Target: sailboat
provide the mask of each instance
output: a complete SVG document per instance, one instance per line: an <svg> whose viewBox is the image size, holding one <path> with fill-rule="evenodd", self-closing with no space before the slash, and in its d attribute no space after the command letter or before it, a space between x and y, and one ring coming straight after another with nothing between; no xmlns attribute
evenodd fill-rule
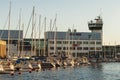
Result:
<svg viewBox="0 0 120 80"><path fill-rule="evenodd" d="M2 64L0 64L0 74L5 74L6 73L4 69Z"/></svg>

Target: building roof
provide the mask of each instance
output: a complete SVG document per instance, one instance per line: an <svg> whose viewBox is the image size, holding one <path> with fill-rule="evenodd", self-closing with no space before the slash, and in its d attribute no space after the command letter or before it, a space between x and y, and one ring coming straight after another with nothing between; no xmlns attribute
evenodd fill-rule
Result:
<svg viewBox="0 0 120 80"><path fill-rule="evenodd" d="M54 39L55 34L56 32L56 39L60 39L59 40L63 39L66 40L64 39L68 40L66 39L73 40L101 40L101 33L93 32L68 32L70 31L66 32L60 32L56 31L58 32L49 31L47 32L46 33L46 39Z"/></svg>
<svg viewBox="0 0 120 80"><path fill-rule="evenodd" d="M10 30L10 40L18 40L19 38L19 30ZM4 40L8 40L8 30L0 30L0 39ZM20 30L20 39L23 39L23 30Z"/></svg>

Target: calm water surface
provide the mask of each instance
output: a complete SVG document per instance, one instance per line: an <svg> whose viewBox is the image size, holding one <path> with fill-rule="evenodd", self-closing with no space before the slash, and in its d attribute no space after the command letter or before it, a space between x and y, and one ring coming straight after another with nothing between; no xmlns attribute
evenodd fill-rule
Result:
<svg viewBox="0 0 120 80"><path fill-rule="evenodd" d="M53 70L48 70L36 72L32 72L32 73L25 72L20 75L17 74L17 73L13 76L12 76L9 74L3 74L5 75L1 74L0 76L0 80L120 80L120 63L99 63L101 64L97 64L86 66L82 66L74 68L68 67L70 68L61 68Z"/></svg>

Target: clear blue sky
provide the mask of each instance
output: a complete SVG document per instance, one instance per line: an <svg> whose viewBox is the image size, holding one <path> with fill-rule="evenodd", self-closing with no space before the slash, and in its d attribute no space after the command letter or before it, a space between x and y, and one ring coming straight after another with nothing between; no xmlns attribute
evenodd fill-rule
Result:
<svg viewBox="0 0 120 80"><path fill-rule="evenodd" d="M104 22L103 30L104 36L103 43L108 44L115 44L116 41L116 44L120 44L120 35L119 37L120 31L120 0L11 0L12 2L12 7L11 24L11 29L16 29L16 27L18 23L18 17L20 9L21 7L22 11L22 22L24 22L26 28L31 14L32 12L32 7L35 6L35 12L42 15L42 21L45 16L47 17L47 28L49 25L49 20L55 18L55 14L57 14L57 24L58 30L62 31L66 31L69 29L67 28L72 28L73 24L76 26L74 28L81 32L85 32L89 31L88 29L87 22L92 19L101 14ZM10 0L0 0L0 29L3 29L3 25L5 24L8 14L9 8L9 4ZM30 29L29 31L29 35L31 33ZM7 30L7 25L6 28Z"/></svg>

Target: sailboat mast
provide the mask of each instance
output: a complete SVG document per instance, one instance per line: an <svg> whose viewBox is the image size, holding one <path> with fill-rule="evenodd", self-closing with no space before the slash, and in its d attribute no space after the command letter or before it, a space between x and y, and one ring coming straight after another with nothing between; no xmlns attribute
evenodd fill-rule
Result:
<svg viewBox="0 0 120 80"><path fill-rule="evenodd" d="M33 40L34 36L33 36L34 24L34 11L35 7L33 7L32 20L32 31L31 38L32 36L31 48L31 55L29 56L32 56L33 50Z"/></svg>
<svg viewBox="0 0 120 80"><path fill-rule="evenodd" d="M10 25L11 21L10 22L11 18L11 1L10 4L9 11L9 15L8 28L8 55L7 55L9 58L10 54L10 27L11 23Z"/></svg>
<svg viewBox="0 0 120 80"><path fill-rule="evenodd" d="M57 42L56 38L57 36L56 35L57 27L55 27L54 39L54 45L55 49L54 50L54 54L56 54L57 48L56 50L57 46Z"/></svg>
<svg viewBox="0 0 120 80"><path fill-rule="evenodd" d="M74 32L74 25L73 23L72 32L72 51L71 55L73 56L74 50L74 45L73 47L74 43L74 34L73 36Z"/></svg>
<svg viewBox="0 0 120 80"><path fill-rule="evenodd" d="M19 19L19 30L18 43L18 57L22 56L21 55L20 50L20 33L21 21L21 10L20 8Z"/></svg>
<svg viewBox="0 0 120 80"><path fill-rule="evenodd" d="M117 49L116 51L117 46L116 45L116 41L115 43L115 47L114 58L116 58L116 57Z"/></svg>
<svg viewBox="0 0 120 80"><path fill-rule="evenodd" d="M106 55L105 46L105 42L104 44L104 48L103 46L104 50L104 61L106 59Z"/></svg>
<svg viewBox="0 0 120 80"><path fill-rule="evenodd" d="M23 36L22 43L22 52L21 52L23 56L24 48L24 38ZM22 24L23 34L24 32L24 24Z"/></svg>
<svg viewBox="0 0 120 80"><path fill-rule="evenodd" d="M47 55L46 54L46 16L44 20L45 24L44 22L45 25L44 26L44 55L43 56Z"/></svg>
<svg viewBox="0 0 120 80"><path fill-rule="evenodd" d="M68 50L67 54L69 57L70 53L70 34L71 30L69 28L68 33Z"/></svg>
<svg viewBox="0 0 120 80"><path fill-rule="evenodd" d="M34 56L36 56L36 15L35 13L35 17L34 28Z"/></svg>
<svg viewBox="0 0 120 80"><path fill-rule="evenodd" d="M56 54L57 48L57 42L56 37L57 39L57 35L56 32L57 34L57 29L56 25L57 15L56 15L53 26L55 28L54 37L54 54Z"/></svg>
<svg viewBox="0 0 120 80"><path fill-rule="evenodd" d="M51 30L52 26L52 18L50 21L50 42L52 39L51 40L52 33L52 28ZM48 56L50 56L50 52L48 52Z"/></svg>
<svg viewBox="0 0 120 80"><path fill-rule="evenodd" d="M39 17L39 55L41 55L40 49L41 50L40 44L41 46L40 37L40 33L41 21L41 14Z"/></svg>

